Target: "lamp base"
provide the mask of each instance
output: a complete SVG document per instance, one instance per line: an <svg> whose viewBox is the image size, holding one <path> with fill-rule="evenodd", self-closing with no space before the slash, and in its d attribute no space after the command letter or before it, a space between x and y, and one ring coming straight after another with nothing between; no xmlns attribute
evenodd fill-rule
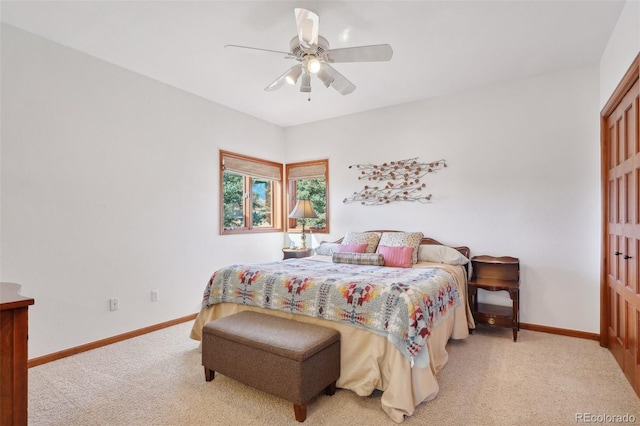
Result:
<svg viewBox="0 0 640 426"><path fill-rule="evenodd" d="M306 240L305 227L303 222L303 224L301 238L301 249L306 250Z"/></svg>

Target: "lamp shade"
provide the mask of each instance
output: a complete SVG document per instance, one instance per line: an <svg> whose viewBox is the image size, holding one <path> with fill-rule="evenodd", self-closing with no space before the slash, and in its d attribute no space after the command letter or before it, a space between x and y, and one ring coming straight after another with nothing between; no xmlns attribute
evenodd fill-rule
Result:
<svg viewBox="0 0 640 426"><path fill-rule="evenodd" d="M294 208L290 214L289 213L289 218L302 219L317 218L317 216L313 209L311 202L307 199L298 199Z"/></svg>

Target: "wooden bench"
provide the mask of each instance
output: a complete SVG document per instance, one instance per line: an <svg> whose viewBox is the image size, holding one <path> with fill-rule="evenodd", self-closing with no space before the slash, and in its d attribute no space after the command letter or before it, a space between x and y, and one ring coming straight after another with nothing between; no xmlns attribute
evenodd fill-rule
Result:
<svg viewBox="0 0 640 426"><path fill-rule="evenodd" d="M202 361L207 382L213 380L216 372L263 391L293 402L296 421L303 422L306 418L307 403L324 389L327 395L334 395L336 387L336 381L340 374L340 335L338 331L319 326L267 315L251 311L244 311L239 313L210 322L203 327L202 342Z"/></svg>

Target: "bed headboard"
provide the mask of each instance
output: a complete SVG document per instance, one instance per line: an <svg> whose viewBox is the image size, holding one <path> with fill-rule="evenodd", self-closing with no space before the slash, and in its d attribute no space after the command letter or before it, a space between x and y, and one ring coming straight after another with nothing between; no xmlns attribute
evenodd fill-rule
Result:
<svg viewBox="0 0 640 426"><path fill-rule="evenodd" d="M443 245L448 246L448 245L442 243L432 238L427 237L423 237L421 241L421 245ZM470 259L470 251L469 247L465 246L449 246L455 249L468 259ZM370 230L361 232L375 232L379 233L388 232L403 232L405 231L389 230ZM333 243L341 243L344 237L343 237L338 240Z"/></svg>

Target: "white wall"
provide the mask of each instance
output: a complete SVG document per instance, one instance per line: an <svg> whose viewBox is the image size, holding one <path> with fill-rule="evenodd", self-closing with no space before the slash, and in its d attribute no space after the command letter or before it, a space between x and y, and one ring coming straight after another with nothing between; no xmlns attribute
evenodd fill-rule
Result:
<svg viewBox="0 0 640 426"><path fill-rule="evenodd" d="M348 230L389 229L420 231L445 243L470 246L472 254L507 255L519 257L521 262L521 322L598 333L599 324L600 183L599 174L598 69L593 66L538 76L457 95L412 103L285 129L288 161L330 157L330 209L332 238L338 238ZM348 166L360 163L378 164L412 157L425 161L446 159L449 167L427 177L427 190L434 195L432 204L401 203L379 206L363 206L357 203L343 204L342 200L365 185ZM505 297L493 297L494 301L506 302ZM317 235L315 243L327 236Z"/></svg>
<svg viewBox="0 0 640 426"><path fill-rule="evenodd" d="M600 61L600 108L603 108L618 84L640 51L640 2L636 0L628 0L610 37L609 41Z"/></svg>
<svg viewBox="0 0 640 426"><path fill-rule="evenodd" d="M278 161L284 157L283 129L3 24L2 31L1 259L1 280L23 284L22 294L36 298L30 310L29 358L33 358L197 312L206 282L214 269L239 260L257 262L281 259L282 233L243 236L220 236L218 206L219 186L218 149L226 149ZM118 296L121 309L110 313L107 300ZM160 301L151 303L150 290L160 291Z"/></svg>
<svg viewBox="0 0 640 426"><path fill-rule="evenodd" d="M2 24L2 122L0 154L0 280L23 283L23 294L37 299L30 311L30 359L196 312L203 288L213 269L238 260L257 262L279 259L282 234L219 236L217 150L225 149L287 162L330 157L331 235L314 235L314 241L337 238L347 231L380 228L419 230L446 243L470 245L473 254L514 255L522 260L522 322L598 333L599 329L599 245L600 225L598 112L640 49L640 3L628 0L603 56L598 70L590 67L544 75L461 94L286 129L282 129ZM428 190L434 194L433 204L395 204L370 208L341 201L363 185L347 165L365 162L375 163L415 156L423 160L446 159L450 167L428 177ZM120 311L108 312L108 298L120 297ZM150 290L160 290L160 302L150 302Z"/></svg>

